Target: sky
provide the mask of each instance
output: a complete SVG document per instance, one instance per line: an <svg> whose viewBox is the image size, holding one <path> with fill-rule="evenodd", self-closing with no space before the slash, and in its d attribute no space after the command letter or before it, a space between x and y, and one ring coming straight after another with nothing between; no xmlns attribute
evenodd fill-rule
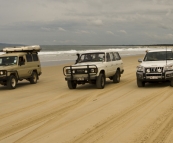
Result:
<svg viewBox="0 0 173 143"><path fill-rule="evenodd" d="M137 45L160 44L173 44L173 0L0 0L0 43L22 44L31 45L39 44L40 45Z"/></svg>

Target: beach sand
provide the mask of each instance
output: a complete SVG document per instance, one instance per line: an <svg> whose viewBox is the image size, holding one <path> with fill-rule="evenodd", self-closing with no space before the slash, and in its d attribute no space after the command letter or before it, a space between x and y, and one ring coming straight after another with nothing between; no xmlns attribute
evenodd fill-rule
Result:
<svg viewBox="0 0 173 143"><path fill-rule="evenodd" d="M131 57L123 57L125 72L122 74L120 83L114 83L108 79L106 81L106 85L104 89L97 89L95 85L88 84L77 86L77 89L73 90L69 90L62 71L63 66L67 64L56 66L42 67L43 74L40 77L40 79L37 84L31 84L27 81L19 82L15 90L8 90L6 87L0 86L0 143L81 143L158 143L173 143L173 88L169 86L169 83L148 84L142 88L138 88L136 82L136 67L139 63L136 61L144 56L135 56Z"/></svg>

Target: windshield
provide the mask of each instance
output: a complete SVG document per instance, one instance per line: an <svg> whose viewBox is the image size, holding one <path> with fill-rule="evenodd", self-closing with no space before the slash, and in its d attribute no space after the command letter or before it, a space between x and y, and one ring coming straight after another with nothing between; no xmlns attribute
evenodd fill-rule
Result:
<svg viewBox="0 0 173 143"><path fill-rule="evenodd" d="M0 66L4 66L13 65L17 64L17 57L15 56L9 56L5 57L0 57Z"/></svg>
<svg viewBox="0 0 173 143"><path fill-rule="evenodd" d="M145 61L158 61L169 60L173 60L173 52L171 51L161 51L163 52L159 51L161 52L148 52L145 57L144 60Z"/></svg>
<svg viewBox="0 0 173 143"><path fill-rule="evenodd" d="M85 53L87 54L83 54L80 56L79 63L86 62L100 62L105 61L105 53Z"/></svg>

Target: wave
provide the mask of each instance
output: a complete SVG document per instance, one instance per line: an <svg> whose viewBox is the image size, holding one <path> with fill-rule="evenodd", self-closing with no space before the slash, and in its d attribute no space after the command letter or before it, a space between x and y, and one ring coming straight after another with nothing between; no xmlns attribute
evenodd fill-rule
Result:
<svg viewBox="0 0 173 143"><path fill-rule="evenodd" d="M74 54L78 53L91 52L106 51L114 51L121 52L125 51L124 52L128 51L128 52L132 51L130 52L136 51L141 52L139 51L143 52L147 50L149 50L149 48L118 48L120 49L115 48L117 49L111 48L107 49L103 49L95 50L96 49L92 50L76 50L62 51L41 51L40 50L39 55L53 55L68 54Z"/></svg>

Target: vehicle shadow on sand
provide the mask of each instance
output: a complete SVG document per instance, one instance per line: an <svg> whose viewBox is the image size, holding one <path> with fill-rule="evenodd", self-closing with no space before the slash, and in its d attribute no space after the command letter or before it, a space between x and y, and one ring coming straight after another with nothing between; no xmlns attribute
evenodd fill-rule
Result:
<svg viewBox="0 0 173 143"><path fill-rule="evenodd" d="M26 82L20 82L17 84L15 89L10 89L7 86L4 86L2 85L0 86L0 90L15 90L19 88L24 88L24 87L31 87L31 85L34 85L29 83L29 82L26 81ZM30 85L30 86L29 86Z"/></svg>
<svg viewBox="0 0 173 143"><path fill-rule="evenodd" d="M167 81L165 82L155 82L145 83L145 87L143 88L153 88L166 87L171 87L170 84L171 83Z"/></svg>
<svg viewBox="0 0 173 143"><path fill-rule="evenodd" d="M97 84L91 84L87 83L85 84L81 85L83 84L79 85L77 85L76 90L78 89L82 90L86 90L87 89L88 90L93 89L100 90L104 90L102 89L98 89L96 85ZM110 86L115 85L120 83L114 83L111 81L107 80L105 84L105 85L104 89Z"/></svg>

